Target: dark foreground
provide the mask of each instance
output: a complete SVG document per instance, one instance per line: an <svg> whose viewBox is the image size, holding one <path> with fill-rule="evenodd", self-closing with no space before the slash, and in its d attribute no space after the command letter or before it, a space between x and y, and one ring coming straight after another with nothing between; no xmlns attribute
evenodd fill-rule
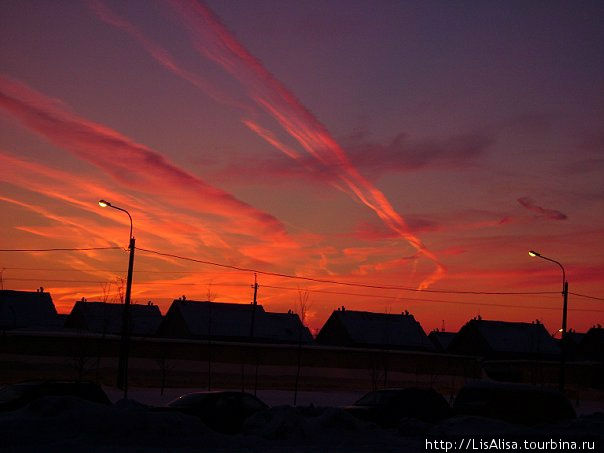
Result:
<svg viewBox="0 0 604 453"><path fill-rule="evenodd" d="M18 410L0 413L0 451L5 452L269 452L310 452L413 452L444 451L449 442L458 442L457 451L472 451L488 442L491 451L502 450L516 441L521 448L524 440L535 442L588 442L582 451L600 451L604 443L604 413L597 413L562 422L527 427L487 418L468 416L458 416L433 424L409 418L401 420L394 428L382 429L373 424L361 421L339 408L327 408L279 406L259 412L247 419L242 433L235 435L220 434L210 429L197 418L176 412L156 412L136 402L123 400L114 405L103 405L71 397L44 397ZM463 440L465 447L460 449L458 443ZM556 451L565 451L558 444Z"/></svg>

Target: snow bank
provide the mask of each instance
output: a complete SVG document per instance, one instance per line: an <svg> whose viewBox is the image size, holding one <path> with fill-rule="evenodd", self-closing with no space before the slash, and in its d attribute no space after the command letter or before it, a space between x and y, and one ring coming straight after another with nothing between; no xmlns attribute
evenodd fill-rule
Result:
<svg viewBox="0 0 604 453"><path fill-rule="evenodd" d="M144 453L172 452L177 453L197 452L202 453L322 453L425 452L425 439L443 439L448 437L519 438L574 438L604 440L604 414L596 414L552 425L546 425L530 428L481 417L455 417L434 425L411 419L402 419L397 429L386 430L357 419L339 408L278 406L255 414L245 422L244 433L234 436L221 435L211 430L196 418L179 413L148 410L147 406L131 400L120 400L113 406L106 406L70 397L46 397L16 411L0 413L0 451L15 453L29 452Z"/></svg>
<svg viewBox="0 0 604 453"><path fill-rule="evenodd" d="M282 439L307 441L328 438L347 436L375 430L375 426L361 421L341 409L333 408L325 408L278 406L255 414L246 420L244 428L246 434L253 434L268 439Z"/></svg>
<svg viewBox="0 0 604 453"><path fill-rule="evenodd" d="M0 437L3 447L15 452L40 450L41 445L44 451L165 451L172 447L185 447L197 445L217 446L224 443L222 436L212 431L195 418L178 413L157 413L146 410L139 405L133 405L126 402L117 407L101 405L72 397L47 397L42 398L19 410L0 414Z"/></svg>
<svg viewBox="0 0 604 453"><path fill-rule="evenodd" d="M244 427L246 436L257 436L262 439L272 441L273 449L277 443L284 449L300 446L305 446L311 449L303 451L316 451L311 448L320 447L327 449L318 451L392 452L409 451L421 451L419 439L411 440L402 438L393 430L382 430L375 425L360 420L340 408L327 408L279 406L255 414L246 420Z"/></svg>

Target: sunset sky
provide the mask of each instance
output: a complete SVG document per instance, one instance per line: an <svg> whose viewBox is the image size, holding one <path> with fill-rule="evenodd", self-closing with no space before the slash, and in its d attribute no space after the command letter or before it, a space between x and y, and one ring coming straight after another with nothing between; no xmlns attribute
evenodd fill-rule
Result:
<svg viewBox="0 0 604 453"><path fill-rule="evenodd" d="M527 256L531 248L564 264L569 282L569 326L581 332L604 320L604 280L604 8L600 1L524 2L219 0L202 3L192 0L84 1L4 0L0 6L0 248L7 249L122 247L118 249L60 252L0 252L3 289L50 290L59 312L68 312L77 299L117 301L118 282L126 274L129 221L125 214L96 204L101 197L131 212L137 247L235 267L230 269L136 250L133 297L137 303L155 302L165 312L174 298L250 303L255 270L364 286L343 285L258 273L258 302L271 311L297 310L300 291L309 290L309 326L318 329L336 307L394 313L409 310L427 331L444 326L454 331L472 317L530 322L539 318L551 333L560 327L562 276L556 264ZM463 292L533 293L529 294L468 294Z"/></svg>

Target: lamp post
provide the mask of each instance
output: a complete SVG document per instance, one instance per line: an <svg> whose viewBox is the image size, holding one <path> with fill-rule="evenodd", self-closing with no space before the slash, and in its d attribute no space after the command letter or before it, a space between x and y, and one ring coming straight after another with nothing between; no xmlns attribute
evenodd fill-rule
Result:
<svg viewBox="0 0 604 453"><path fill-rule="evenodd" d="M117 378L117 387L124 390L124 399L127 399L128 387L128 369L129 347L130 325L130 305L133 269L135 245L135 239L133 236L133 229L132 218L129 212L122 208L113 205L104 199L98 202L100 207L109 207L124 212L128 215L130 222L129 255L129 264L128 268L126 289L122 321L121 339L120 343Z"/></svg>
<svg viewBox="0 0 604 453"><path fill-rule="evenodd" d="M564 392L565 382L565 340L567 329L567 312L568 290L568 282L566 279L565 269L560 262L544 256L537 252L531 250L527 253L532 257L538 257L556 264L562 269L562 286L563 304L562 327L560 330L561 334L561 349L560 370L559 385L560 391Z"/></svg>

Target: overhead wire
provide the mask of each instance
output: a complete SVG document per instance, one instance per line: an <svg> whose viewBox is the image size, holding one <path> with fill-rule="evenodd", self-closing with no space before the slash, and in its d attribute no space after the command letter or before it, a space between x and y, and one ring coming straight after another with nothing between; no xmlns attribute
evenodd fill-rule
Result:
<svg viewBox="0 0 604 453"><path fill-rule="evenodd" d="M109 280L86 280L64 279L31 278L15 278L9 277L4 279L4 281L44 282L67 283L83 283L102 284L113 283ZM174 282L140 282L141 285L164 285L187 286L197 286L210 284L210 282L200 283L190 282L192 283ZM245 287L250 285L233 283L218 284L212 283L212 286L222 286Z"/></svg>
<svg viewBox="0 0 604 453"><path fill-rule="evenodd" d="M412 302L425 302L449 304L475 306L484 306L506 308L516 308L529 309L552 310L556 311L560 309L554 307L547 307L532 305L521 305L494 303L474 302L421 298L413 298L401 296L394 296L374 294L344 292L312 289L304 288L298 288L270 285L262 285L262 288L295 291L299 291L335 295L342 295L356 297L365 297L394 300L402 300ZM64 279L45 279L23 278L5 278L4 281L32 281L41 282L74 283L101 284L107 283L107 281L84 280ZM144 285L159 285L188 286L198 286L207 285L208 283L198 283L140 282ZM250 285L233 283L229 284L222 283L218 284L214 283L211 285L216 288L225 287L246 287ZM577 308L568 308L569 311L591 312L604 313L604 310Z"/></svg>
<svg viewBox="0 0 604 453"><path fill-rule="evenodd" d="M75 248L56 248L34 249L0 249L0 252L44 252L65 251L85 251L100 250L104 250L117 249L124 250L124 247L114 246L110 246L106 247L97 247Z"/></svg>
<svg viewBox="0 0 604 453"><path fill-rule="evenodd" d="M81 272L85 273L96 272L106 272L121 273L125 271L122 269L104 269L100 268L90 269L58 268L44 268L22 267L9 267L3 266L2 269L7 270L41 271L54 272ZM160 270L133 269L133 273L146 273L169 274L203 274L207 271L182 271ZM225 273L222 275L231 275L231 273Z"/></svg>
<svg viewBox="0 0 604 453"><path fill-rule="evenodd" d="M194 258L137 247L139 251L212 266L243 272L253 272L258 274L319 283L371 289L409 291L414 292L471 295L545 295L560 294L556 291L518 292L502 291L479 291L440 289L422 289L393 285L381 285L366 283L345 282L336 280L316 278L269 271L232 265ZM54 252L77 251L110 250L126 250L118 246L101 247L54 248L36 249L0 249L0 252ZM3 269L50 271L54 270L69 271L92 272L83 270L67 269L32 268L7 267ZM50 281L70 283L107 283L103 281L66 280L44 279L44 281ZM153 271L137 270L138 273L198 273L195 271ZM568 292L573 295L593 300L604 301L604 298L596 297L579 293ZM403 299L399 296L381 296L371 295L372 297ZM40 279L11 279L19 281L35 281ZM180 285L194 286L196 283L181 283ZM449 302L424 299L425 301L438 302ZM103 270L109 272L121 272L123 271ZM327 293L340 294L335 292L321 291ZM279 289L290 289L281 286ZM357 295L352 293L341 295ZM148 284L163 284L149 282ZM321 290L308 290L318 292ZM11 280L9 277L4 280Z"/></svg>
<svg viewBox="0 0 604 453"><path fill-rule="evenodd" d="M288 274L230 265L172 254L137 247L137 250L158 255L209 265L225 268L271 276L330 284L377 289L398 290L428 293L464 294L485 295L532 295L559 294L554 291L530 292L512 292L470 291L446 290L440 290L420 289L400 286L388 285L381 285L360 283L344 282L335 280L323 279Z"/></svg>
<svg viewBox="0 0 604 453"><path fill-rule="evenodd" d="M365 297L369 297L385 299L398 300L439 303L444 303L460 305L472 305L511 308L525 308L551 310L559 311L559 308L551 307L546 307L531 305L495 304L488 303L456 301L437 299L414 298L395 296L364 294L343 292L339 292L323 290L306 289L266 285L261 285L262 288L289 290L317 293ZM575 308L569 308L568 311L577 311L600 312L604 313L604 310Z"/></svg>
<svg viewBox="0 0 604 453"><path fill-rule="evenodd" d="M604 301L604 298L596 297L582 294L573 292L568 292L568 294L569 294L580 297L596 300L600 301Z"/></svg>

